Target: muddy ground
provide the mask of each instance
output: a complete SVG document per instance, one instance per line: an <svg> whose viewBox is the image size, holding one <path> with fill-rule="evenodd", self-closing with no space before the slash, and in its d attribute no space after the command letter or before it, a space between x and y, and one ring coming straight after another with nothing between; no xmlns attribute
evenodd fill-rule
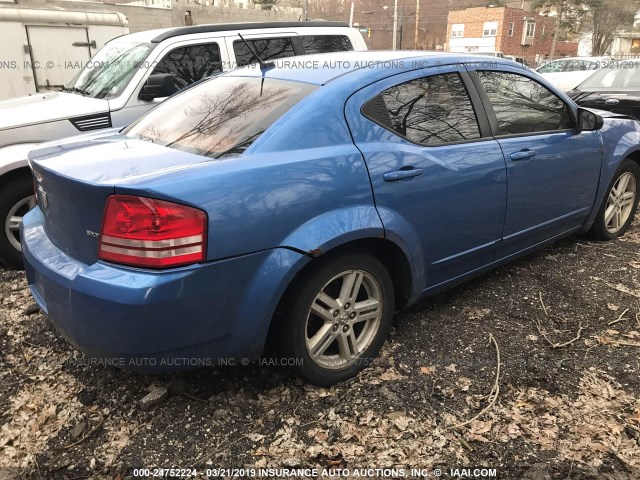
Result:
<svg viewBox="0 0 640 480"><path fill-rule="evenodd" d="M395 326L377 364L349 382L327 389L306 385L282 368L256 364L160 376L146 376L92 364L61 338L31 301L22 272L0 270L0 479L133 479L134 468L195 468L203 479L208 468L274 467L367 468L399 467L431 469L441 466L443 478L452 478L450 469L472 466L496 467L501 479L640 479L640 225L638 221L622 240L600 244L581 237L568 239L414 307L396 317ZM168 395L152 407L140 402L153 389L160 393L166 387Z"/></svg>

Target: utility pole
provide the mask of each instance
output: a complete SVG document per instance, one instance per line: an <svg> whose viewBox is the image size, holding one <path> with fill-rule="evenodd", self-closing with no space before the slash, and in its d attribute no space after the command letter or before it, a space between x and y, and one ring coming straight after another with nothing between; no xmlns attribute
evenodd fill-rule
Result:
<svg viewBox="0 0 640 480"><path fill-rule="evenodd" d="M414 45L414 49L418 50L419 32L419 24L420 4L420 0L416 0L416 17L415 28Z"/></svg>
<svg viewBox="0 0 640 480"><path fill-rule="evenodd" d="M308 0L304 0L303 5L303 21L308 21Z"/></svg>
<svg viewBox="0 0 640 480"><path fill-rule="evenodd" d="M350 16L349 25L351 27L353 26L354 14L354 1L352 1L351 4Z"/></svg>
<svg viewBox="0 0 640 480"><path fill-rule="evenodd" d="M397 38L398 16L398 0L395 0L394 4L393 23L393 32L392 36L393 50L397 50Z"/></svg>

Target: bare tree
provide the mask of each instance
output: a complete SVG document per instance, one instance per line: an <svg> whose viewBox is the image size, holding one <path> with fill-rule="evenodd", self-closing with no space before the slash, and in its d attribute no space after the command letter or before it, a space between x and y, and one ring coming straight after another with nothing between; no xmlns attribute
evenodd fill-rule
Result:
<svg viewBox="0 0 640 480"><path fill-rule="evenodd" d="M581 0L535 0L532 5L532 9L537 10L542 14L548 14L555 12L556 23L554 33L550 54L551 58L555 57L556 48L560 35L570 32L577 32L580 28L582 19L588 10L584 8Z"/></svg>
<svg viewBox="0 0 640 480"><path fill-rule="evenodd" d="M257 5L261 5L262 9L265 10L271 10L273 6L277 4L279 0L253 0L253 3Z"/></svg>
<svg viewBox="0 0 640 480"><path fill-rule="evenodd" d="M640 1L636 0L619 1L601 0L588 0L583 3L588 8L591 19L592 37L592 55L604 55L610 47L617 31L623 29L632 27L635 14L640 7Z"/></svg>
<svg viewBox="0 0 640 480"><path fill-rule="evenodd" d="M319 18L331 20L345 20L349 14L350 2L343 0L309 0L309 18Z"/></svg>

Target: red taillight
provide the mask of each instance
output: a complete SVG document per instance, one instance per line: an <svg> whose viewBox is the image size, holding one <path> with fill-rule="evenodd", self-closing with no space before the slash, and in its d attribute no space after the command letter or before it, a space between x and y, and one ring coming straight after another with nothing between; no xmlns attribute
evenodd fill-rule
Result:
<svg viewBox="0 0 640 480"><path fill-rule="evenodd" d="M113 262L143 267L164 268L194 263L205 260L206 250L206 214L198 209L170 202L142 197L125 195L113 195L108 197L100 239L99 258Z"/></svg>

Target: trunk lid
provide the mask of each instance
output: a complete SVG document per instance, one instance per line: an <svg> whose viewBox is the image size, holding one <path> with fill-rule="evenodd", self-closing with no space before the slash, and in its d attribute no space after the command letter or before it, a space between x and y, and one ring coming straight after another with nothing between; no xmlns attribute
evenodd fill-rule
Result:
<svg viewBox="0 0 640 480"><path fill-rule="evenodd" d="M45 219L45 230L50 241L68 255L86 264L93 264L98 258L99 239L107 197L114 193L116 184L136 177L164 172L211 160L210 159L118 135L87 140L83 139L44 144L29 154L39 206Z"/></svg>

